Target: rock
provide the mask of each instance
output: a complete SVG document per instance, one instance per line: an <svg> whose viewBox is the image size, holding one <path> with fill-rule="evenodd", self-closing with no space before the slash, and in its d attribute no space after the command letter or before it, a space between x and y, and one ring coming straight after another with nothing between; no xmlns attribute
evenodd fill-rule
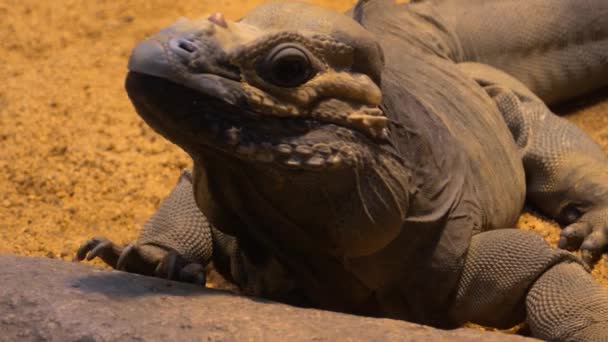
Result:
<svg viewBox="0 0 608 342"><path fill-rule="evenodd" d="M307 340L324 341L344 340L453 341L521 341L530 340L523 337L465 329L445 331L397 320L369 318L311 309L303 309L255 298L244 297L217 290L206 289L192 285L115 271L102 270L87 265L48 259L5 255L0 258L0 340L43 341L169 340L178 341L227 340L284 341Z"/></svg>

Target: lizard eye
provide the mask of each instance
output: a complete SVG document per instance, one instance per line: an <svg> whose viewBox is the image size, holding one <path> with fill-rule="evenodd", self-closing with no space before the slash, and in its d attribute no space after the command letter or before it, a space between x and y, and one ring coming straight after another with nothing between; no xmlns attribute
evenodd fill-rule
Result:
<svg viewBox="0 0 608 342"><path fill-rule="evenodd" d="M263 79L275 85L282 87L296 87L306 82L314 76L315 72L306 50L302 47L292 44L281 44L270 51L259 67L258 72Z"/></svg>

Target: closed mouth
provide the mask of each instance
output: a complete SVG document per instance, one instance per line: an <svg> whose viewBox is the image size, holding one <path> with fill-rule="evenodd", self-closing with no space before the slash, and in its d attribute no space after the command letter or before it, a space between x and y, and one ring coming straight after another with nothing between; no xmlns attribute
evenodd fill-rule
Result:
<svg viewBox="0 0 608 342"><path fill-rule="evenodd" d="M188 151L213 150L244 160L275 164L290 169L316 169L333 168L350 165L354 162L354 151L348 144L337 139L328 142L327 136L334 136L338 130L351 135L359 133L337 125L307 118L269 116L257 113L248 109L248 103L243 99L234 104L163 78L130 70L125 84L130 98L142 118L154 129Z"/></svg>

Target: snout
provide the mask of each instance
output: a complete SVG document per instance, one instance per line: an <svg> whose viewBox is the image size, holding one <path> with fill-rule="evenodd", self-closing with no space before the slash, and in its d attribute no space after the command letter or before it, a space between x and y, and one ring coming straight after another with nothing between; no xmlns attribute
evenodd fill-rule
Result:
<svg viewBox="0 0 608 342"><path fill-rule="evenodd" d="M216 36L217 30L224 30L225 20L221 15L215 14L208 19L200 21L190 21L186 19L181 19L174 24L138 44L132 51L128 64L128 71L134 73L157 77L197 91L203 94L234 105L238 104L242 99L239 82L241 78L240 69L229 62L229 58L222 45Z"/></svg>
<svg viewBox="0 0 608 342"><path fill-rule="evenodd" d="M218 36L222 34L221 30L227 30L224 16L216 16L200 21L181 20L136 45L131 54L128 64L129 73L126 78L125 86L130 99L139 115L155 130L187 151L193 147L214 141L220 123L224 122L228 113L238 112L247 106L247 98L240 82L240 69L229 63L229 58Z"/></svg>
<svg viewBox="0 0 608 342"><path fill-rule="evenodd" d="M128 66L129 71L171 80L175 71L172 67L168 57L168 53L163 45L159 41L151 39L147 39L138 44L133 50L129 59Z"/></svg>

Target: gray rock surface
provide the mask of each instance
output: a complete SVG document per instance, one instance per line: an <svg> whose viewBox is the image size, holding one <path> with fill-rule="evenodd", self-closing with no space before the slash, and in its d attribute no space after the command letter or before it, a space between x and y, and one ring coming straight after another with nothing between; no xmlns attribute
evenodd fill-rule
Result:
<svg viewBox="0 0 608 342"><path fill-rule="evenodd" d="M155 340L188 341L217 340L222 341L243 340L264 341L275 340L288 341L303 340L328 341L342 340L457 341L524 341L529 339L497 333L486 333L470 329L461 329L446 331L396 320L368 318L311 309L304 309L254 298L243 297L220 291L121 272L104 270L85 265L49 259L5 255L0 258L0 341L74 341Z"/></svg>

